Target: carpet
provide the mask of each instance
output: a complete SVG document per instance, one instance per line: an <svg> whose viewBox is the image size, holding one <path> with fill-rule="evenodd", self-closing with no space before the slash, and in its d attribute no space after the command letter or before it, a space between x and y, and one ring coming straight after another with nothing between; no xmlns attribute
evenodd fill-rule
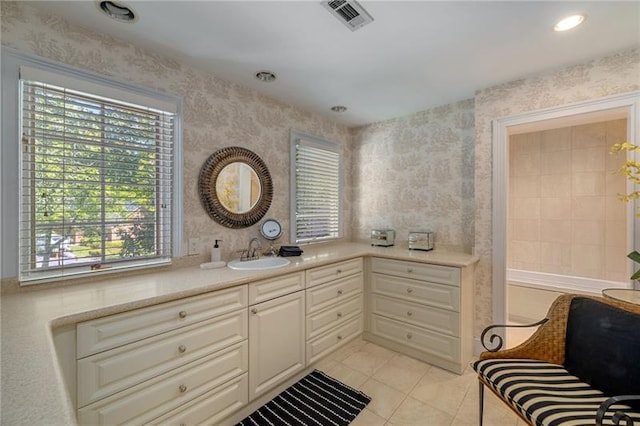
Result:
<svg viewBox="0 0 640 426"><path fill-rule="evenodd" d="M348 386L318 370L315 370L288 388L240 422L236 426L286 425L297 426L347 426L371 400L367 395Z"/></svg>

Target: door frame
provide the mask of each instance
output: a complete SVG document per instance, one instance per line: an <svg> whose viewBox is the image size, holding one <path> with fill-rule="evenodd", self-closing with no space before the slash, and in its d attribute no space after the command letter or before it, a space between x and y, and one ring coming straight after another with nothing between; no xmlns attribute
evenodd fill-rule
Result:
<svg viewBox="0 0 640 426"><path fill-rule="evenodd" d="M492 168L493 172L492 223L492 306L493 324L506 324L507 307L506 294L506 229L508 193L509 159L508 154L509 128L538 122L594 113L603 113L609 110L625 110L627 117L627 141L637 145L640 141L640 90L628 93L616 95L540 110L517 114L492 120ZM627 215L634 220L628 221L628 243L629 251L640 246L640 225L634 215L637 203L628 203ZM638 160L640 156L635 153L628 153L628 158ZM628 192L638 189L629 181L627 187ZM628 261L630 276L634 262Z"/></svg>

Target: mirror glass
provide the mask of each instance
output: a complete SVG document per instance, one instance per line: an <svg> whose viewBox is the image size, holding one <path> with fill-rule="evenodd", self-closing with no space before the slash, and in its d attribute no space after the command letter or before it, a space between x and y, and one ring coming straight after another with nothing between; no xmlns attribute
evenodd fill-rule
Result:
<svg viewBox="0 0 640 426"><path fill-rule="evenodd" d="M251 210L257 203L260 197L261 188L257 173L251 167L244 163L240 162L234 162L224 167L220 172L216 180L216 190L218 198L223 207L233 213L245 213Z"/></svg>
<svg viewBox="0 0 640 426"><path fill-rule="evenodd" d="M258 222L269 209L273 195L273 185L270 174L266 165L258 155L248 149L240 147L226 147L215 152L206 160L201 169L198 181L198 190L203 207L212 219L228 228L245 228Z"/></svg>

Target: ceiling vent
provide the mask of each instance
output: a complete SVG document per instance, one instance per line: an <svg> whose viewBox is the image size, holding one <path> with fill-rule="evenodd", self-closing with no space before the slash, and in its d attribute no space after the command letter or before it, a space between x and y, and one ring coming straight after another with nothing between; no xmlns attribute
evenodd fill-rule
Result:
<svg viewBox="0 0 640 426"><path fill-rule="evenodd" d="M353 31L354 31L374 21L370 14L359 4L355 1L345 0L334 0L330 1L322 1L322 5L334 15L341 22Z"/></svg>

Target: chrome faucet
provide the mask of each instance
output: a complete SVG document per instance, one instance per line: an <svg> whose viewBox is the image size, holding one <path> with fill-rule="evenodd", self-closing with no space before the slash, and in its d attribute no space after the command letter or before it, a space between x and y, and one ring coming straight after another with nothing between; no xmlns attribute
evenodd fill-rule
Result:
<svg viewBox="0 0 640 426"><path fill-rule="evenodd" d="M261 249L261 244L260 240L256 237L255 237L250 240L247 252L247 260L254 260L259 258L260 254L259 250ZM257 251L256 252L256 248L251 249L254 245L254 243L257 243Z"/></svg>

